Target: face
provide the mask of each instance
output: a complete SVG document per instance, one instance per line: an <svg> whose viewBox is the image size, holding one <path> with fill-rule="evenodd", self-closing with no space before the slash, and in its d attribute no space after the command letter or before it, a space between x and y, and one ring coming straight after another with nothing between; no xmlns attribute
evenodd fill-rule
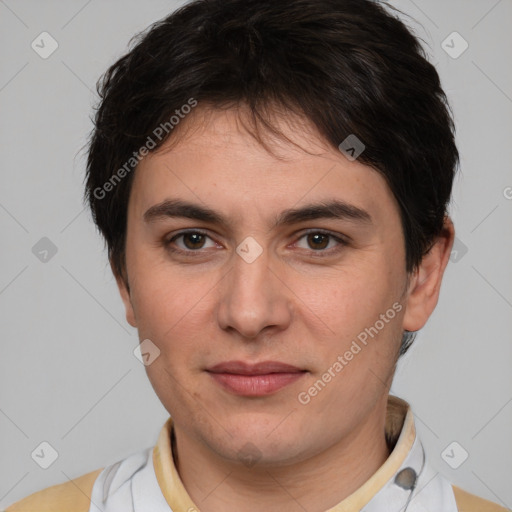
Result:
<svg viewBox="0 0 512 512"><path fill-rule="evenodd" d="M301 147L271 139L272 155L242 128L237 110L214 111L204 118L199 110L187 121L190 127L169 150L150 154L140 163L135 174L128 210L126 265L130 291L118 280L130 324L138 328L140 340L149 339L161 353L146 369L158 397L173 418L177 430L223 458L237 460L249 450L263 463L286 464L316 455L356 433L385 402L404 327L412 330L426 318L415 309L408 312L409 291L405 266L405 246L397 204L382 175L357 161L349 161L341 152L328 146L312 129L290 118L281 120L280 129Z"/></svg>

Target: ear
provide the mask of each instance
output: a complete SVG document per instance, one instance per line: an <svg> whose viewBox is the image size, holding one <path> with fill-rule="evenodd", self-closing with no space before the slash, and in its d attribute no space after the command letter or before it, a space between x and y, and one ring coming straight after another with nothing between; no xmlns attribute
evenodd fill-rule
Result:
<svg viewBox="0 0 512 512"><path fill-rule="evenodd" d="M131 300L127 277L120 276L114 266L112 260L110 260L110 265L114 276L123 302L125 307L126 317L128 323L133 327L137 327L133 306Z"/></svg>
<svg viewBox="0 0 512 512"><path fill-rule="evenodd" d="M424 326L437 304L442 280L445 269L448 263L454 241L455 233L453 223L449 217L445 217L442 231L429 251L423 258L419 266L410 278L406 302L406 308L403 320L403 329L410 331L416 331L420 329Z"/></svg>

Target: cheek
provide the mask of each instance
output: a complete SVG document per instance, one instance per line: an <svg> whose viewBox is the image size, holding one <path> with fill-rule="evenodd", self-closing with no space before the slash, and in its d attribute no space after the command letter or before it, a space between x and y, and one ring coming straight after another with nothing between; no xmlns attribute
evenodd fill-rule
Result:
<svg viewBox="0 0 512 512"><path fill-rule="evenodd" d="M312 382L322 377L323 372L330 370L336 375L328 389L317 402L319 407L325 407L329 404L358 409L365 403L373 400L382 393L394 367L398 346L398 341L401 337L401 318L403 314L403 307L399 302L400 295L399 276L381 261L357 269L353 267L349 273L339 272L330 279L318 283L312 294L309 288L310 307L329 329L325 331L323 336L317 336L315 351L320 352L322 363L318 366L319 374L314 376Z"/></svg>
<svg viewBox="0 0 512 512"><path fill-rule="evenodd" d="M356 336L366 328L372 326L400 297L398 276L388 268L375 263L359 268L352 267L350 271L337 271L316 280L313 286L309 283L301 289L298 295L308 299L304 301L310 311L318 316L329 329L331 335L341 336L345 339Z"/></svg>
<svg viewBox="0 0 512 512"><path fill-rule="evenodd" d="M161 332L163 328L170 329L175 322L175 318L183 315L189 301L190 288L179 275L167 262L163 261L160 251L153 248L136 247L134 243L129 252L127 260L130 279L131 294L133 307L137 318L138 329L141 334L149 335L149 331Z"/></svg>
<svg viewBox="0 0 512 512"><path fill-rule="evenodd" d="M167 265L140 261L136 280L132 290L132 301L136 317L140 339L149 338L157 345L169 363L190 357L199 348L208 345L206 331L212 320L212 303L216 280L205 274L200 277L187 276L186 271L174 269Z"/></svg>

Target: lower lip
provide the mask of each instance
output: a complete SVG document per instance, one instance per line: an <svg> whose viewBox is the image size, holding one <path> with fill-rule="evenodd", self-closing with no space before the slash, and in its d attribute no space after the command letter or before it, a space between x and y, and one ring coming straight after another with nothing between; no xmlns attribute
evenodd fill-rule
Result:
<svg viewBox="0 0 512 512"><path fill-rule="evenodd" d="M274 373L262 375L246 375L222 373L210 373L213 379L227 390L242 396L264 396L275 392L298 380L303 376L305 372L296 372L292 373Z"/></svg>

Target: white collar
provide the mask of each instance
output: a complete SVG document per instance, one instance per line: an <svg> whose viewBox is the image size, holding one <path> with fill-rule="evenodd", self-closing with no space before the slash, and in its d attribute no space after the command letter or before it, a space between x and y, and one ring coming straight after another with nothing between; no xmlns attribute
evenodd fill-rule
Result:
<svg viewBox="0 0 512 512"><path fill-rule="evenodd" d="M395 446L389 457L371 478L352 494L326 512L432 512L458 512L451 484L428 465L422 445L416 434L412 412L408 404L400 398L389 396L386 423L386 436ZM172 419L170 417L161 430L156 446L136 453L104 469L95 482L92 493L90 512L115 512L122 510L137 512L200 512L199 507L195 505L185 489L173 462L171 442Z"/></svg>

